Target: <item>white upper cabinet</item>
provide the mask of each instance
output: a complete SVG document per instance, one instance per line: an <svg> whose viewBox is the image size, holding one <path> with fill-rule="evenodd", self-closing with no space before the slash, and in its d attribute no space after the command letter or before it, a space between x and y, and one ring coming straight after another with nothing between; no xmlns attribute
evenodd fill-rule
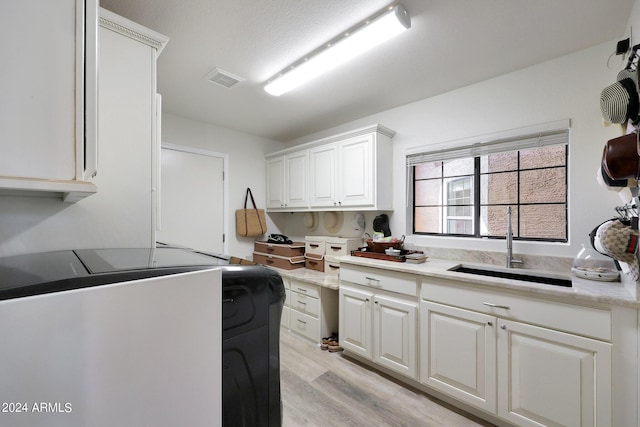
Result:
<svg viewBox="0 0 640 427"><path fill-rule="evenodd" d="M308 198L307 178L308 172L308 151L304 150L298 152L267 159L267 208L285 210L303 208L309 208Z"/></svg>
<svg viewBox="0 0 640 427"><path fill-rule="evenodd" d="M285 156L278 156L278 157L267 159L266 165L267 193L266 207L271 209L284 208L285 204L284 187L285 183L284 179L285 173Z"/></svg>
<svg viewBox="0 0 640 427"><path fill-rule="evenodd" d="M376 206L376 198L373 191L376 186L376 176L372 173L375 168L375 158L373 155L375 148L375 138L373 134L368 134L345 140L338 145L338 180L337 184L338 192L338 206Z"/></svg>
<svg viewBox="0 0 640 427"><path fill-rule="evenodd" d="M156 241L156 231L160 228L161 176L160 163L161 97L156 93L157 77L157 58L168 41L167 37L141 25L101 8L100 17L99 142L100 164L101 170L95 180L96 184L105 190L105 194L117 194L118 203L136 212L128 218L125 225L121 222L113 229L128 229L127 241L134 241L143 247L154 246ZM118 207L111 203L98 207L105 215ZM103 195L85 201L89 205L104 203ZM120 215L108 215L108 221Z"/></svg>
<svg viewBox="0 0 640 427"><path fill-rule="evenodd" d="M337 163L338 149L337 144L327 144L327 145L316 147L309 150L310 168L310 206L316 208L320 208L335 207L338 199L336 192L337 178Z"/></svg>
<svg viewBox="0 0 640 427"><path fill-rule="evenodd" d="M376 125L323 139L268 155L266 159L268 187L267 205L269 209L286 210L392 210L392 162L391 138L396 133L379 125ZM308 164L303 174L301 167L294 167L296 173L291 172L292 166L285 167L285 161L293 157L302 156L303 152ZM286 173L282 173L275 170L280 161Z"/></svg>
<svg viewBox="0 0 640 427"><path fill-rule="evenodd" d="M26 0L6 3L1 14L0 36L3 41L0 51L4 65L0 70L0 153L0 194L37 195L50 195L62 197L66 201L73 202L96 192L96 186L88 182L96 171L97 117L97 0Z"/></svg>
<svg viewBox="0 0 640 427"><path fill-rule="evenodd" d="M285 185L286 207L293 208L305 208L309 206L308 199L308 190L307 185L308 179L308 151L304 150L299 152L293 153L286 156L285 161L286 168L285 172Z"/></svg>

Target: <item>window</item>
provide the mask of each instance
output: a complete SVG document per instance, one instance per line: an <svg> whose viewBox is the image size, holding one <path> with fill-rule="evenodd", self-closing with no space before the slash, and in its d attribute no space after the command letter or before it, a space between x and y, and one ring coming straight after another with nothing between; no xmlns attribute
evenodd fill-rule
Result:
<svg viewBox="0 0 640 427"><path fill-rule="evenodd" d="M407 157L408 171L412 185L413 234L462 236L475 237L504 237L507 230L507 207L511 206L514 238L525 240L534 240L566 242L568 238L567 191L568 161L568 130L515 138L437 152L412 154Z"/></svg>

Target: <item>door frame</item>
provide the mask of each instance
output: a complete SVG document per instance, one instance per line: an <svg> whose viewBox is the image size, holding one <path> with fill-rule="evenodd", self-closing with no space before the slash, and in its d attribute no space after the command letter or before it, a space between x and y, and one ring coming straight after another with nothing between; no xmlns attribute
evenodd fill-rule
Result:
<svg viewBox="0 0 640 427"><path fill-rule="evenodd" d="M162 149L164 149L202 155L212 157L221 158L223 162L223 254L228 255L229 253L229 213L227 208L229 205L228 196L229 192L228 173L229 161L228 154L219 152L171 143L161 142L160 160ZM158 215L157 224L158 230L161 226L161 218L160 209L158 209ZM161 206L161 194L162 188L158 194L158 205ZM161 162L160 162L158 182L161 182Z"/></svg>

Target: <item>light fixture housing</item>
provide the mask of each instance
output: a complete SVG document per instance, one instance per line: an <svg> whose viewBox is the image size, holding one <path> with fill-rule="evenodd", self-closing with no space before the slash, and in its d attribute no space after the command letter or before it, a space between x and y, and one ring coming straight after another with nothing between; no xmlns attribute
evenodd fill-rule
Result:
<svg viewBox="0 0 640 427"><path fill-rule="evenodd" d="M299 60L287 67L268 81L264 88L271 95L278 96L293 89L334 68L354 57L363 53L410 28L411 24L410 16L401 4L397 4L388 7L378 12Z"/></svg>

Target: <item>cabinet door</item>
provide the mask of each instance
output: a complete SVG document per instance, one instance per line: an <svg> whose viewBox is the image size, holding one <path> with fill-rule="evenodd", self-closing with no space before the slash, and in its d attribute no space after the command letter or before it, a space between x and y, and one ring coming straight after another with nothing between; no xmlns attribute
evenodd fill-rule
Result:
<svg viewBox="0 0 640 427"><path fill-rule="evenodd" d="M311 149L309 153L310 167L310 201L311 207L331 207L337 205L336 193L337 171L337 145L331 144Z"/></svg>
<svg viewBox="0 0 640 427"><path fill-rule="evenodd" d="M496 318L488 315L430 302L424 301L421 304L420 320L421 324L420 341L421 348L420 365L420 380L426 384L471 405L479 407L492 413L496 412L496 345L495 330Z"/></svg>
<svg viewBox="0 0 640 427"><path fill-rule="evenodd" d="M527 426L554 425L587 427L612 425L611 344L516 322L499 319L498 342L498 415L518 425Z"/></svg>
<svg viewBox="0 0 640 427"><path fill-rule="evenodd" d="M341 206L373 206L375 203L373 191L374 187L374 175L373 171L374 165L373 151L374 136L370 134L362 136L348 139L340 143L338 156L339 162L339 177L338 204Z"/></svg>
<svg viewBox="0 0 640 427"><path fill-rule="evenodd" d="M308 169L308 151L304 150L299 152L288 155L285 158L286 171L285 180L285 207L293 208L294 207L308 207L308 191L307 187Z"/></svg>
<svg viewBox="0 0 640 427"><path fill-rule="evenodd" d="M267 208L284 208L285 204L284 186L285 180L285 160L284 156L279 157L267 160L266 168L267 176L267 199L266 204Z"/></svg>
<svg viewBox="0 0 640 427"><path fill-rule="evenodd" d="M339 292L339 340L343 348L361 356L372 359L371 336L372 313L371 308L373 297L372 293L367 292L345 287L341 284Z"/></svg>
<svg viewBox="0 0 640 427"><path fill-rule="evenodd" d="M417 303L411 303L376 295L374 299L374 334L374 360L378 363L411 378L417 378Z"/></svg>
<svg viewBox="0 0 640 427"><path fill-rule="evenodd" d="M56 188L64 184L78 183L84 180L85 147L88 157L94 157L96 141L96 66L97 2L93 0L61 0L53 2L46 0L27 0L16 2L4 2L2 9L0 35L3 41L0 51L4 64L0 72L0 153L1 188L52 191L73 191L72 187Z"/></svg>

